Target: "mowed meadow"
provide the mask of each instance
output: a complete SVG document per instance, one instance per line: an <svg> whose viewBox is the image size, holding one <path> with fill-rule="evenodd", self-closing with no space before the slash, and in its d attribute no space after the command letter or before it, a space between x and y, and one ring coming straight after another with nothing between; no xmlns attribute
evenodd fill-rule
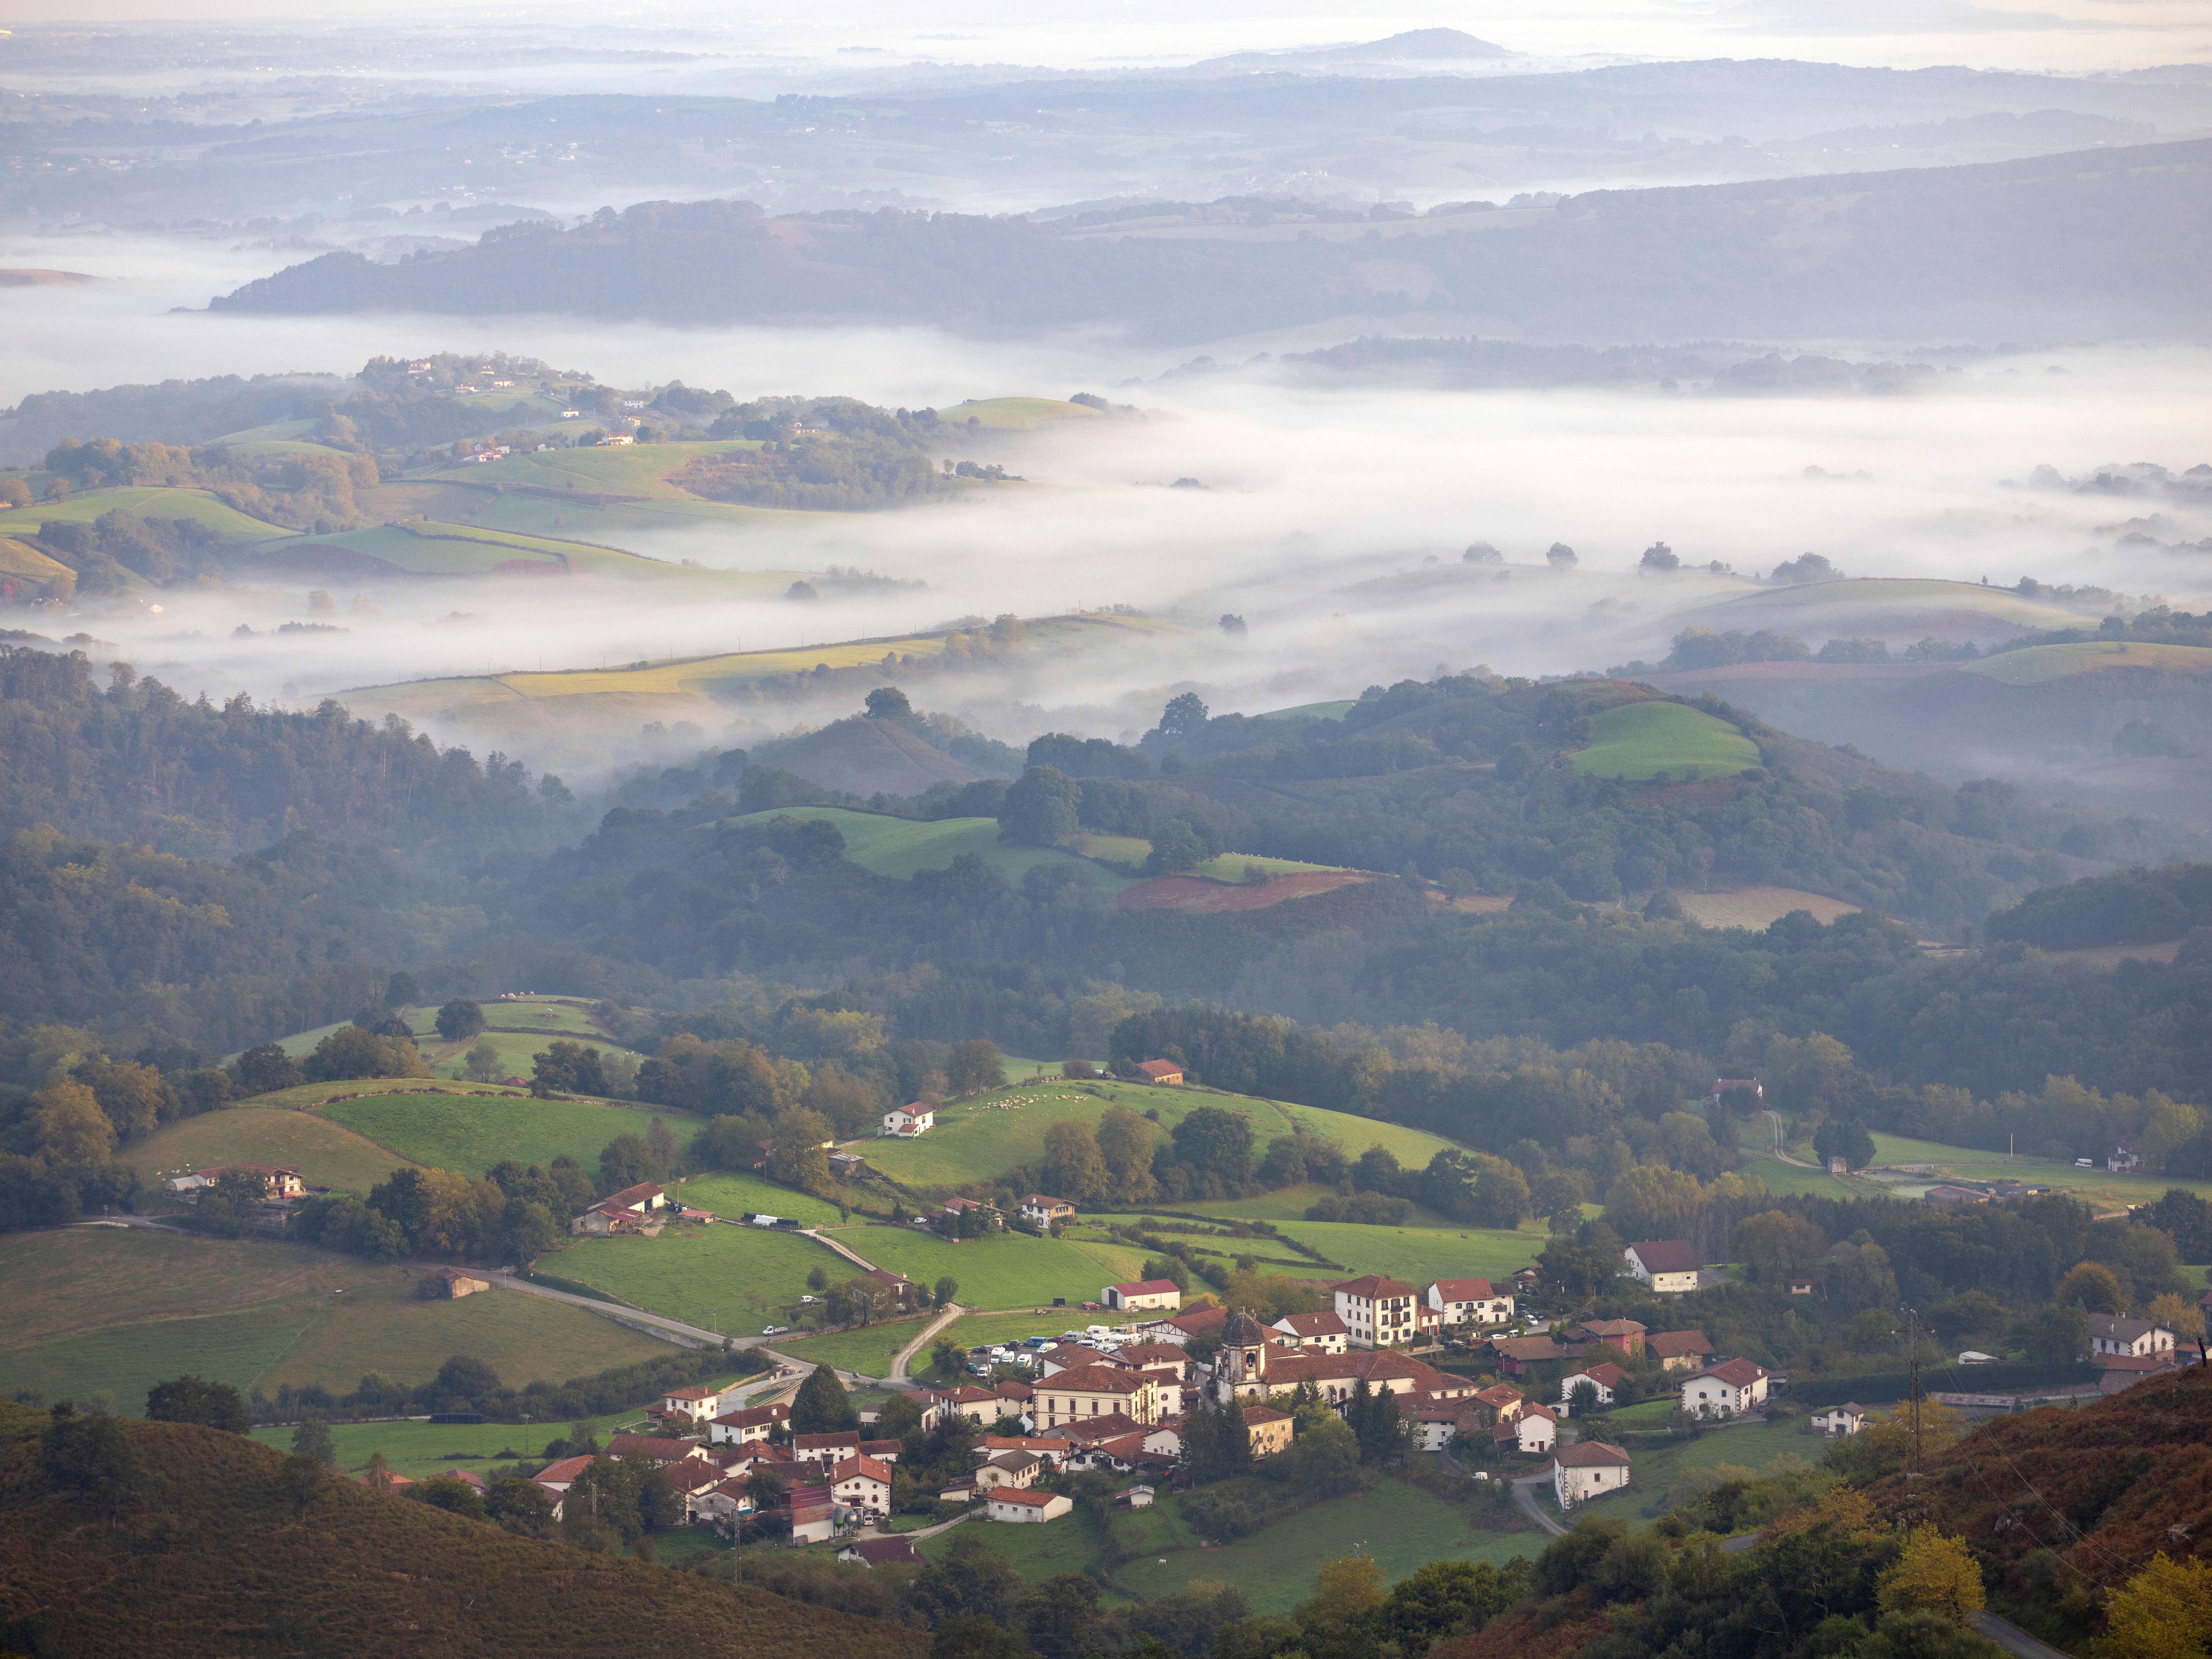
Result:
<svg viewBox="0 0 2212 1659"><path fill-rule="evenodd" d="M91 1226L0 1237L0 1281L8 1285L9 1322L0 1334L0 1392L37 1388L54 1398L112 1393L117 1410L138 1413L154 1382L188 1371L246 1391L317 1384L346 1394L371 1370L410 1386L428 1380L453 1353L480 1357L509 1384L560 1380L665 1354L667 1346L580 1308L498 1288L458 1300L421 1300L414 1292L424 1266L384 1266L277 1241L209 1239L161 1229Z"/></svg>

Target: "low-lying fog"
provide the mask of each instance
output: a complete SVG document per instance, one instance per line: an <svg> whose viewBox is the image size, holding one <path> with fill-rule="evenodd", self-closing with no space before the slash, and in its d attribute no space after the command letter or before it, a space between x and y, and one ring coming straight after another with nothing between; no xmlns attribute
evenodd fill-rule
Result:
<svg viewBox="0 0 2212 1659"><path fill-rule="evenodd" d="M2191 543L2212 533L2203 509L2028 487L2038 463L2077 477L2109 462L2155 461L2179 471L2212 457L2201 393L2212 351L2074 347L1987 358L1912 397L1727 398L1651 390L1443 392L1300 386L1261 370L1158 378L1172 362L1098 339L981 346L927 331L679 331L532 319L236 319L161 314L149 301L213 272L150 271L115 286L19 291L30 349L0 367L0 397L177 374L354 368L372 354L503 348L635 386L676 378L736 393L843 393L887 404L946 406L967 397L1098 392L1151 415L1005 437L994 453L1028 482L941 507L775 520L775 527L630 537L635 550L726 570L821 570L833 564L927 584L927 590L798 604L775 598L705 604L643 584L499 580L370 585L293 581L252 591L162 593L162 610L92 606L35 624L50 636L84 631L185 691L295 702L408 678L572 666L899 634L958 617L1129 605L1197 630L1149 656L1039 666L1017 681L939 682L920 697L1018 740L1049 724L1119 736L1172 684L1199 683L1218 708L1260 709L1481 662L1511 674L1563 673L1662 655L1687 613L1755 588L1704 568L1716 560L1747 578L1810 550L1850 574L2088 584L2195 607L2212 582L2212 557L2121 543L2116 526L2156 514L2151 543ZM1675 576L1637 575L1642 550L1663 540L1684 564ZM346 633L234 639L289 621L334 623ZM1462 551L1482 541L1504 553L1504 568L1464 565ZM1555 541L1576 550L1576 568L1555 573L1543 557ZM309 587L331 588L339 614L309 612ZM1214 626L1222 613L1242 615L1250 632L1231 641Z"/></svg>

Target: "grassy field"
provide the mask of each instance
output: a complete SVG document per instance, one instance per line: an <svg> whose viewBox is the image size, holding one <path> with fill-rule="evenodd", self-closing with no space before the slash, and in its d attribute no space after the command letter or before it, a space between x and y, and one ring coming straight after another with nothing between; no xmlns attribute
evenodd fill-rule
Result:
<svg viewBox="0 0 2212 1659"><path fill-rule="evenodd" d="M1334 1194L1334 1188L1309 1182L1237 1200L1200 1200L1175 1207L1212 1216L1245 1220L1303 1221L1305 1212L1322 1195ZM1419 1228L1446 1229L1449 1224L1446 1218L1417 1204L1408 1216L1408 1225Z"/></svg>
<svg viewBox="0 0 2212 1659"><path fill-rule="evenodd" d="M2029 647L1996 654L1978 661L1960 665L1962 670L2015 685L2046 683L2054 679L2125 668L2147 668L2191 675L2212 672L2212 648L2157 643L2102 641Z"/></svg>
<svg viewBox="0 0 2212 1659"><path fill-rule="evenodd" d="M1738 1174L1761 1181L1768 1192L1775 1195L1805 1194L1837 1199L1866 1196L1866 1190L1821 1171L1789 1164L1771 1157L1747 1157L1739 1167Z"/></svg>
<svg viewBox="0 0 2212 1659"><path fill-rule="evenodd" d="M975 854L1011 883L1018 883L1030 869L1048 865L1072 865L1083 869L1102 890L1115 894L1135 884L1136 880L1060 848L1019 846L999 841L996 818L962 818L921 822L842 809L813 807L782 809L751 814L731 820L738 824L759 825L782 817L834 823L846 841L846 856L875 874L906 880L922 870L945 870L959 855Z"/></svg>
<svg viewBox="0 0 2212 1659"><path fill-rule="evenodd" d="M1109 417L1090 406L1051 398L1028 397L1006 397L982 400L970 400L939 412L940 420L959 426L972 419L982 428L1004 430L1031 430L1066 422L1099 421Z"/></svg>
<svg viewBox="0 0 2212 1659"><path fill-rule="evenodd" d="M1263 712L1254 718L1272 719L1322 718L1340 720L1357 703L1357 699L1344 699L1310 703Z"/></svg>
<svg viewBox="0 0 2212 1659"><path fill-rule="evenodd" d="M349 1128L313 1112L247 1104L183 1120L119 1149L118 1160L137 1169L150 1187L171 1173L234 1164L257 1163L298 1169L308 1183L364 1194L404 1160Z"/></svg>
<svg viewBox="0 0 2212 1659"><path fill-rule="evenodd" d="M1844 915L1857 914L1858 907L1817 894L1780 887L1752 887L1723 893L1677 893L1683 908L1692 921L1705 927L1762 930L1784 915L1802 908L1825 925Z"/></svg>
<svg viewBox="0 0 2212 1659"><path fill-rule="evenodd" d="M806 1276L817 1266L836 1279L858 1271L822 1244L793 1234L729 1224L672 1226L658 1238L630 1237L577 1241L538 1262L540 1271L591 1287L628 1304L729 1334L757 1334L768 1323L788 1323L783 1307L807 1292Z"/></svg>
<svg viewBox="0 0 2212 1659"><path fill-rule="evenodd" d="M1251 1121L1256 1147L1298 1128L1337 1143L1352 1158L1379 1143L1408 1167L1423 1167L1449 1142L1420 1131L1322 1109L1194 1089L1166 1089L1106 1079L1078 1085L1053 1079L951 1103L939 1109L936 1127L916 1140L878 1143L868 1152L872 1164L893 1178L915 1186L953 1185L995 1178L1019 1165L1034 1165L1042 1159L1045 1133L1051 1122L1066 1117L1094 1123L1111 1103L1161 1114L1154 1137L1164 1140L1187 1114L1204 1105L1239 1113Z"/></svg>
<svg viewBox="0 0 2212 1659"><path fill-rule="evenodd" d="M1250 1537L1216 1548L1139 1557L1117 1569L1115 1579L1133 1595L1149 1597L1178 1590L1196 1581L1218 1581L1236 1584L1248 1594L1255 1613L1285 1614L1313 1592L1315 1576L1322 1564L1361 1551L1373 1558L1390 1583L1437 1559L1504 1561L1538 1553L1547 1538L1534 1531L1494 1534L1476 1528L1465 1511L1428 1492L1398 1481L1384 1480L1368 1491L1314 1506Z"/></svg>
<svg viewBox="0 0 2212 1659"><path fill-rule="evenodd" d="M35 535L43 521L90 522L108 511L120 510L143 516L191 520L216 530L228 541L245 543L292 538L296 533L239 513L203 489L148 486L122 486L81 492L59 501L37 501L27 507L0 511L0 534Z"/></svg>
<svg viewBox="0 0 2212 1659"><path fill-rule="evenodd" d="M575 1157L588 1175L596 1171L600 1150L621 1133L645 1135L653 1116L664 1117L680 1141L688 1140L696 1121L682 1113L656 1109L633 1109L586 1101L545 1101L514 1094L467 1097L441 1094L390 1093L356 1100L335 1102L324 1109L325 1116L414 1162L477 1176L503 1158L547 1166L562 1152Z"/></svg>
<svg viewBox="0 0 2212 1659"><path fill-rule="evenodd" d="M2102 1209L2154 1202L2169 1188L2182 1188L2203 1195L2212 1195L2212 1182L2160 1176L2120 1175L2099 1169L2081 1170L2069 1163L2017 1158L2008 1160L2002 1152L1968 1149L1886 1134L1874 1135L1877 1164L1929 1164L1935 1167L1928 1182L1949 1177L1983 1182L2005 1178L2062 1188Z"/></svg>
<svg viewBox="0 0 2212 1659"><path fill-rule="evenodd" d="M475 1353L511 1383L567 1378L666 1352L666 1346L576 1307L495 1289L458 1301L417 1301L413 1271L278 1243L214 1240L140 1229L80 1228L0 1237L0 1281L9 1285L8 1332L0 1340L0 1389L40 1388L53 1397L112 1389L119 1410L138 1413L153 1382L189 1371L245 1389L315 1382L347 1393L371 1369L411 1385L428 1379L454 1352Z"/></svg>
<svg viewBox="0 0 2212 1659"><path fill-rule="evenodd" d="M1339 1279L1372 1272L1422 1285L1435 1278L1477 1277L1509 1279L1513 1272L1531 1263L1549 1237L1539 1224L1521 1231L1438 1226L1399 1228L1351 1223L1322 1223L1295 1219L1277 1222L1279 1235L1310 1244L1344 1267L1346 1273L1312 1263L1292 1266L1264 1261L1261 1271L1297 1279ZM1294 1253L1257 1240L1190 1237L1187 1241L1232 1258L1241 1252L1293 1261ZM1225 1207L1194 1203L1174 1207L1194 1213L1213 1213ZM1099 1218L1134 1222L1135 1215Z"/></svg>
<svg viewBox="0 0 2212 1659"><path fill-rule="evenodd" d="M1633 1530L1651 1524L1653 1518L1641 1514L1647 1506L1665 1512L1667 1490L1683 1472L1727 1465L1761 1470L1778 1457L1790 1455L1816 1463L1826 1455L1826 1443L1820 1437L1805 1434L1796 1424L1748 1424L1709 1431L1697 1440L1675 1443L1656 1450L1639 1450L1632 1441L1626 1445L1632 1457L1631 1485L1623 1492L1578 1507L1576 1515L1607 1516L1625 1521Z"/></svg>
<svg viewBox="0 0 2212 1659"><path fill-rule="evenodd" d="M759 441L732 440L701 442L550 449L514 454L487 463L465 463L432 477L462 478L471 483L580 491L653 498L697 499L667 480L695 458L761 448Z"/></svg>
<svg viewBox="0 0 2212 1659"><path fill-rule="evenodd" d="M1596 715L1592 721L1594 742L1571 757L1575 769L1590 775L1646 781L1662 769L1680 779L1693 765L1705 776L1729 776L1760 763L1759 747L1731 724L1684 705L1661 702L1622 704Z"/></svg>
<svg viewBox="0 0 2212 1659"><path fill-rule="evenodd" d="M983 1310L1048 1305L1055 1296L1066 1297L1071 1304L1097 1298L1103 1285L1134 1279L1143 1259L1141 1252L1105 1244L1040 1238L1009 1232L967 1242L948 1241L917 1229L881 1225L839 1231L838 1240L877 1265L930 1286L946 1274L957 1280L958 1302Z"/></svg>
<svg viewBox="0 0 2212 1659"><path fill-rule="evenodd" d="M1270 875L1300 874L1338 870L1346 866L1330 866L1264 855L1228 852L1199 864L1185 873L1206 878L1234 883L1243 879L1248 868L1256 866ZM1139 869L1152 854L1152 843L1142 837L1083 833L1072 839L1073 848L1088 858Z"/></svg>
<svg viewBox="0 0 2212 1659"><path fill-rule="evenodd" d="M672 1192L671 1198L731 1220L747 1213L763 1213L793 1218L809 1226L837 1224L840 1218L836 1204L778 1185L749 1171L714 1173L686 1178Z"/></svg>
<svg viewBox="0 0 2212 1659"><path fill-rule="evenodd" d="M1006 1559L1024 1577L1034 1583L1062 1572L1081 1572L1098 1565L1103 1559L1103 1540L1097 1523L1080 1513L1072 1513L1044 1524L995 1524L981 1519L921 1540L915 1547L927 1559L942 1560L956 1541L963 1537L977 1538Z"/></svg>
<svg viewBox="0 0 2212 1659"><path fill-rule="evenodd" d="M871 1325L861 1329L836 1332L776 1344L777 1352L872 1377L888 1377L892 1359L926 1328L933 1315L926 1313ZM916 1358L926 1364L927 1352Z"/></svg>

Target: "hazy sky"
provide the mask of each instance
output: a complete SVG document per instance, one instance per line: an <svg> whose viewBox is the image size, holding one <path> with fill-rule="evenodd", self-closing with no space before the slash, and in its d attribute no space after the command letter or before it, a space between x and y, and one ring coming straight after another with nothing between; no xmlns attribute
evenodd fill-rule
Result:
<svg viewBox="0 0 2212 1659"><path fill-rule="evenodd" d="M1970 0L1717 0L1717 3L1640 3L1536 4L1522 0L1415 9L1232 1L1197 9L1158 0L1127 0L1111 6L1008 0L929 0L895 8L843 1L734 18L727 9L674 3L614 8L556 3L521 9L461 3L392 6L373 0L331 0L305 14L290 0L3 0L0 21L245 21L300 29L371 21L457 25L477 30L564 28L682 37L698 47L732 53L843 60L858 67L917 60L1022 64L1066 68L1183 63L1226 52L1380 38L1406 29L1447 25L1545 58L1620 54L1640 57L1787 57L1909 67L1942 63L2078 72L2212 59L2212 0L2038 0L1976 4Z"/></svg>

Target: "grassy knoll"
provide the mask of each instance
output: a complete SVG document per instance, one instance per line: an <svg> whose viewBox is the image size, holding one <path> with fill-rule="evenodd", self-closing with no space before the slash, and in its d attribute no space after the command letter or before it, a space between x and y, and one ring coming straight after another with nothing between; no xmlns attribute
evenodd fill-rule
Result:
<svg viewBox="0 0 2212 1659"><path fill-rule="evenodd" d="M1379 1143L1407 1167L1421 1167L1449 1142L1425 1132L1318 1108L1285 1103L1200 1089L1165 1089L1109 1079L1079 1084L1049 1079L947 1104L938 1112L937 1127L917 1140L878 1143L867 1153L872 1164L896 1179L913 1185L953 1185L995 1178L1019 1165L1035 1165L1042 1158L1046 1130L1060 1117L1094 1122L1112 1103L1160 1114L1154 1137L1164 1141L1187 1114L1204 1105L1243 1114L1251 1122L1256 1146L1298 1128L1338 1143L1352 1158Z"/></svg>
<svg viewBox="0 0 2212 1659"><path fill-rule="evenodd" d="M933 1314L924 1313L874 1324L860 1329L836 1332L775 1345L777 1352L872 1377L888 1377L893 1358L925 1328ZM917 1358L926 1364L927 1352Z"/></svg>
<svg viewBox="0 0 2212 1659"><path fill-rule="evenodd" d="M687 1139L696 1122L684 1114L659 1109L633 1109L588 1101L541 1101L514 1094L463 1097L447 1094L392 1093L333 1103L323 1109L331 1120L413 1162L477 1176L505 1158L546 1166L562 1152L574 1157L588 1173L596 1170L599 1151L621 1133L645 1134L653 1115L665 1118L680 1140Z"/></svg>
<svg viewBox="0 0 2212 1659"><path fill-rule="evenodd" d="M1334 1194L1334 1188L1309 1182L1237 1200L1203 1200L1175 1206L1195 1213L1240 1220L1303 1221L1306 1212L1322 1195ZM1419 1228L1446 1228L1450 1224L1444 1217L1416 1204L1408 1218L1408 1225Z"/></svg>
<svg viewBox="0 0 2212 1659"><path fill-rule="evenodd" d="M2160 643L2101 641L2097 641L2035 647L1996 654L1976 662L1960 665L1961 669L2014 685L2045 683L2056 679L2125 668L2154 669L2178 674L2212 674L2212 648Z"/></svg>
<svg viewBox="0 0 2212 1659"><path fill-rule="evenodd" d="M1103 1285L1133 1279L1142 1262L1142 1252L1098 1243L1037 1238L1010 1232L966 1242L948 1241L915 1228L883 1225L840 1231L838 1239L875 1264L930 1286L941 1276L950 1275L958 1283L957 1300L969 1306L988 1309L1045 1306L1055 1297L1065 1297L1072 1305L1097 1298Z"/></svg>
<svg viewBox="0 0 2212 1659"><path fill-rule="evenodd" d="M1340 720L1357 703L1357 700L1334 700L1295 706L1261 713L1255 718L1273 719L1322 718Z"/></svg>
<svg viewBox="0 0 2212 1659"><path fill-rule="evenodd" d="M1826 1442L1820 1437L1804 1433L1796 1424L1746 1424L1707 1432L1699 1438L1651 1450L1640 1449L1632 1440L1625 1443L1632 1456L1631 1485L1623 1492L1580 1506L1576 1514L1614 1517L1638 1529L1653 1522L1641 1512L1647 1507L1665 1510L1668 1489L1687 1471L1730 1465L1759 1471L1779 1456L1790 1455L1816 1463L1826 1454Z"/></svg>
<svg viewBox="0 0 2212 1659"><path fill-rule="evenodd" d="M191 520L213 528L230 542L250 543L295 536L295 532L252 518L228 507L205 489L144 486L122 486L81 492L59 501L36 501L27 507L0 511L0 534L35 535L43 521L90 522L107 512L118 509L143 516Z"/></svg>
<svg viewBox="0 0 2212 1659"><path fill-rule="evenodd" d="M366 1194L372 1185L386 1178L401 1160L394 1153L349 1128L312 1112L247 1104L183 1120L118 1149L118 1160L137 1170L150 1187L169 1174L244 1162L297 1168L309 1183Z"/></svg>
<svg viewBox="0 0 2212 1659"><path fill-rule="evenodd" d="M489 1042L499 1057L502 1077L518 1077L526 1079L532 1075L535 1054L544 1051L554 1039L544 1035L491 1030L461 1043L448 1043L434 1036L419 1040L418 1046L431 1074L442 1079L461 1079L465 1074L467 1054L480 1042ZM608 1039L580 1032L572 1039L598 1048L603 1055L616 1053L635 1053Z"/></svg>
<svg viewBox="0 0 2212 1659"><path fill-rule="evenodd" d="M1044 1524L997 1524L978 1520L919 1541L915 1547L927 1559L942 1560L956 1540L964 1535L978 1538L1009 1561L1024 1577L1034 1583L1062 1572L1085 1572L1103 1561L1103 1538L1097 1522L1078 1511Z"/></svg>
<svg viewBox="0 0 2212 1659"><path fill-rule="evenodd" d="M1102 412L1088 406L1052 398L1029 397L1005 397L981 400L969 400L940 412L940 419L955 425L964 424L972 420L982 428L1029 430L1066 422L1097 421L1108 418Z"/></svg>
<svg viewBox="0 0 2212 1659"><path fill-rule="evenodd" d="M778 1185L749 1171L710 1174L687 1178L672 1194L672 1198L731 1220L750 1212L793 1218L808 1226L836 1225L841 1218L836 1204Z"/></svg>
<svg viewBox="0 0 2212 1659"><path fill-rule="evenodd" d="M856 1271L823 1244L793 1234L726 1224L671 1226L657 1238L633 1237L576 1241L537 1264L546 1273L586 1285L633 1306L730 1334L757 1334L768 1323L787 1323L783 1307L806 1293L806 1275L818 1266L834 1276Z"/></svg>
<svg viewBox="0 0 2212 1659"><path fill-rule="evenodd" d="M1840 1199L1866 1195L1865 1191L1821 1170L1790 1164L1771 1157L1749 1157L1739 1166L1738 1174L1760 1181L1769 1193L1777 1195L1805 1194Z"/></svg>
<svg viewBox="0 0 2212 1659"><path fill-rule="evenodd" d="M1316 1505L1251 1536L1218 1548L1191 1550L1139 1557L1117 1569L1115 1578L1133 1595L1147 1597L1174 1592L1200 1580L1232 1583L1247 1592L1255 1613L1285 1614L1312 1593L1316 1572L1322 1563L1363 1550L1380 1565L1386 1582L1395 1582L1435 1559L1504 1561L1536 1554L1546 1539L1533 1530L1503 1534L1478 1530L1465 1511L1420 1489L1387 1480L1362 1492Z"/></svg>
<svg viewBox="0 0 2212 1659"><path fill-rule="evenodd" d="M1206 878L1234 883L1243 881L1249 868L1255 866L1272 876L1334 871L1346 866L1331 866L1265 855L1231 852L1221 854L1195 866L1185 873ZM1075 836L1070 845L1085 857L1140 869L1152 853L1151 842L1137 836L1103 835L1086 832Z"/></svg>
<svg viewBox="0 0 2212 1659"><path fill-rule="evenodd" d="M566 1437L571 1424L447 1425L403 1422L331 1425L331 1431L340 1466L350 1474L364 1471L374 1454L380 1451L395 1472L417 1480L459 1466L489 1477L507 1471L498 1466L500 1452L512 1451L533 1462L540 1460L548 1440ZM603 1439L644 1421L642 1408L587 1419ZM287 1426L254 1429L251 1437L260 1443L289 1451L293 1431Z"/></svg>
<svg viewBox="0 0 2212 1659"><path fill-rule="evenodd" d="M1620 705L1596 715L1592 721L1594 742L1571 757L1575 769L1586 774L1644 781L1663 769L1679 779L1692 766L1705 776L1729 776L1761 763L1759 747L1733 725L1696 709L1672 702L1648 702Z"/></svg>
<svg viewBox="0 0 2212 1659"><path fill-rule="evenodd" d="M56 1397L112 1389L119 1410L137 1413L153 1382L189 1371L245 1389L315 1382L349 1392L365 1371L376 1369L409 1385L428 1380L453 1352L477 1353L510 1382L560 1379L665 1352L665 1346L581 1309L497 1290L456 1301L417 1301L410 1271L277 1243L222 1241L141 1229L79 1228L0 1238L0 1280L9 1284L9 1324L0 1341L0 1389L38 1388Z"/></svg>
<svg viewBox="0 0 2212 1659"><path fill-rule="evenodd" d="M1308 1243L1345 1267L1344 1273L1314 1263L1281 1264L1297 1261L1294 1253L1255 1240L1188 1237L1188 1242L1231 1258L1243 1252L1279 1260L1262 1262L1261 1271L1297 1279L1339 1279L1372 1272L1422 1285L1434 1278L1478 1277L1508 1279L1515 1270L1529 1264L1544 1246L1547 1235L1540 1226L1519 1231L1439 1226L1398 1228L1350 1223L1320 1223L1296 1219L1276 1223L1279 1236ZM1174 1206L1193 1213L1211 1213L1216 1206L1188 1205ZM1135 1217L1111 1218L1131 1222Z"/></svg>
<svg viewBox="0 0 2212 1659"><path fill-rule="evenodd" d="M1104 892L1119 892L1135 884L1135 880L1059 848L1018 846L999 841L997 819L963 818L922 822L835 808L777 809L732 819L738 824L757 825L786 817L833 823L846 840L846 856L874 873L904 880L922 870L945 870L959 855L975 854L1009 881L1017 884L1030 869L1046 865L1077 864Z"/></svg>

